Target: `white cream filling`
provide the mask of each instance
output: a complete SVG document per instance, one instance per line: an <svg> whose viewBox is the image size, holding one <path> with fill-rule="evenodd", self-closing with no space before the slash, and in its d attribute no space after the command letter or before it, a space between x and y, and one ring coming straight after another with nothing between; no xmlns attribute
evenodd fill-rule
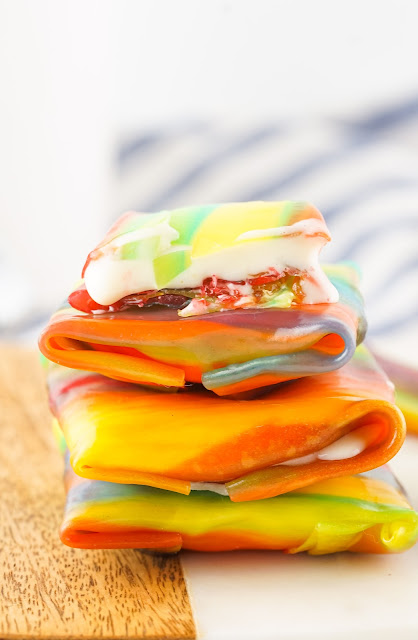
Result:
<svg viewBox="0 0 418 640"><path fill-rule="evenodd" d="M364 451L370 443L370 435L366 429L358 429L344 436L335 442L314 453L282 462L274 466L297 466L311 463L317 460L329 461L349 459L358 455ZM207 482L191 482L191 490L211 491L223 495L228 495L225 485L221 483Z"/></svg>
<svg viewBox="0 0 418 640"><path fill-rule="evenodd" d="M224 496L228 496L227 490L224 484L211 482L191 482L191 490L202 491L210 491Z"/></svg>
<svg viewBox="0 0 418 640"><path fill-rule="evenodd" d="M286 461L280 463L280 465L293 466L308 464L317 460L330 461L349 459L354 457L363 452L369 444L369 440L367 436L367 431L354 430L333 443L318 451L308 455Z"/></svg>
<svg viewBox="0 0 418 640"><path fill-rule="evenodd" d="M210 254L193 258L190 266L184 271L165 284L163 288L192 288L200 286L205 279L214 275L224 280L239 281L273 269L280 273L288 268L307 273L309 277L301 279L301 284L306 304L333 303L338 301L338 292L325 275L319 264L319 254L322 247L327 241L325 237L304 234L314 234L318 229L318 220L308 220L291 226L265 230L253 230L242 234L236 239L237 244ZM171 242L178 237L177 232L165 221L154 228L142 229L123 235L101 248L101 254L90 262L85 271L85 285L90 296L99 304L110 305L128 295L145 291L158 289L153 267L153 258L185 248L176 248L171 246ZM159 249L156 255L138 259L117 259L117 249L127 243L156 236L160 236ZM265 238L267 234L277 236ZM250 243L245 239L254 239Z"/></svg>

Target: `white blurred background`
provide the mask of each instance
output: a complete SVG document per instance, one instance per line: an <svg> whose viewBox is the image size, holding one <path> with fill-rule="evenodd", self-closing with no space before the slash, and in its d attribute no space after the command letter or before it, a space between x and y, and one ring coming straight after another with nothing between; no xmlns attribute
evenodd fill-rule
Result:
<svg viewBox="0 0 418 640"><path fill-rule="evenodd" d="M327 215L335 200L335 192L348 194L359 166L356 156L343 166L328 161L328 173L286 183L287 157L292 167L316 153L347 147L347 129L342 145L338 125L362 124L364 117L371 127L399 108L414 113L418 90L418 39L416 35L418 4L413 0L368 0L344 2L325 0L0 0L0 171L0 327L12 338L28 326L28 316L42 321L65 296L80 272L86 255L113 220L124 208L143 208L160 204L167 206L257 194L263 196L263 189L247 190L248 181L256 172L262 184L263 173L281 182L281 188L266 190L266 199L298 197L312 201ZM374 146L361 161L373 171L372 183L393 185L384 200L410 207L409 245L418 229L417 120L392 128L379 125ZM259 161L249 164L239 159L216 173L216 150L240 133L265 125L293 132L284 141L273 136ZM212 158L210 180L191 181L190 168L207 156ZM364 207L355 202L344 215L354 227L362 228ZM170 189L171 179L180 166L187 172L187 189ZM334 243L345 241L345 232L335 222ZM375 220L379 217L381 203L367 203ZM130 150L139 146L142 156L130 163ZM390 219L396 218L396 206L390 210ZM276 152L282 155L275 166Z"/></svg>

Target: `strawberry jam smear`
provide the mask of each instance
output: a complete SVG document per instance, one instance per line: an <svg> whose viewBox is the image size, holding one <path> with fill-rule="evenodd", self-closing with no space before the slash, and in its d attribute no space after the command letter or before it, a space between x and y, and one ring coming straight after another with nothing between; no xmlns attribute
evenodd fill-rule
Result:
<svg viewBox="0 0 418 640"><path fill-rule="evenodd" d="M304 297L301 284L302 273L289 269L280 274L275 269L271 269L267 272L258 274L245 280L237 281L229 281L221 279L214 275L205 279L200 287L180 290L152 290L126 296L111 305L106 306L96 303L89 294L84 284L69 295L68 302L73 308L86 313L94 313L117 312L136 307L140 308L155 305L159 305L177 309L184 309L193 299L197 299L204 305L209 305L215 301L225 309L237 308L237 303L249 296L254 300L254 304L261 303L266 297L273 295L285 285L293 294L293 304L301 304Z"/></svg>

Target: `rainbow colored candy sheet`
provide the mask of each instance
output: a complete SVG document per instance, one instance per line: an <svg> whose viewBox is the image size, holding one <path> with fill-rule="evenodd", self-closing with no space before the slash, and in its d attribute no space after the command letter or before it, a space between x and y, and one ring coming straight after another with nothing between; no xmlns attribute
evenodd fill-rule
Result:
<svg viewBox="0 0 418 640"><path fill-rule="evenodd" d="M405 417L408 431L418 434L418 370L411 367L387 358L383 358L382 356L375 354L376 359L395 385L395 394L396 402Z"/></svg>
<svg viewBox="0 0 418 640"><path fill-rule="evenodd" d="M405 424L402 414L393 403L393 388L370 354L361 345L351 361L339 370L286 383L260 397L250 400L220 398L201 388L190 388L174 393L166 393L114 380L95 374L87 374L50 364L48 379L51 407L62 428L75 472L82 477L120 483L147 485L186 494L198 483L215 483L214 490L223 492L236 502L268 498L327 478L353 474L380 466L392 458L405 440ZM355 438L348 453L345 442Z"/></svg>
<svg viewBox="0 0 418 640"><path fill-rule="evenodd" d="M348 265L333 265L325 270L340 294L339 302L331 304L305 305L281 309L239 309L186 318L179 317L175 309L154 307L113 313L89 314L74 310L67 304L54 315L41 336L39 344L42 353L50 360L62 365L76 369L96 372L113 378L137 383L181 388L188 382L201 382L203 386L219 395L233 394L275 384L282 381L334 370L342 366L352 358L357 344L363 340L366 329L362 298L357 288L358 273Z"/></svg>
<svg viewBox="0 0 418 640"><path fill-rule="evenodd" d="M124 485L78 478L68 465L66 474L67 502L60 534L63 544L79 548L129 548L152 549L161 552L174 552L182 548L203 551L218 551L244 549L276 549L291 553L307 552L316 555L344 551L375 553L394 553L404 551L413 545L418 536L418 514L411 508L392 474L385 467L360 475L325 480L309 487L270 499L249 502L233 503L226 497L207 491L195 491L187 496L154 488L135 485Z"/></svg>

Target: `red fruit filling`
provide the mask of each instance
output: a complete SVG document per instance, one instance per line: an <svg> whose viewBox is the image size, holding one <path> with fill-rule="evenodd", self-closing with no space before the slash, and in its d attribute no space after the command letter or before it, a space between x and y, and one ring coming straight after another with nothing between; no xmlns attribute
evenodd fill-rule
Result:
<svg viewBox="0 0 418 640"><path fill-rule="evenodd" d="M256 302L274 294L285 285L294 293L293 304L299 304L303 303L303 293L301 283L301 274L290 269L281 274L271 268L269 271L241 281L233 282L224 280L214 275L205 279L200 287L177 290L171 290L167 289L147 291L126 296L111 305L100 305L91 298L84 285L71 293L68 299L69 303L72 307L85 313L122 311L128 308L150 306L155 304L178 309L184 308L190 300L196 298L208 305L212 302L221 303L222 308L235 308L238 301L247 294L242 294L242 286L251 285L251 295Z"/></svg>

